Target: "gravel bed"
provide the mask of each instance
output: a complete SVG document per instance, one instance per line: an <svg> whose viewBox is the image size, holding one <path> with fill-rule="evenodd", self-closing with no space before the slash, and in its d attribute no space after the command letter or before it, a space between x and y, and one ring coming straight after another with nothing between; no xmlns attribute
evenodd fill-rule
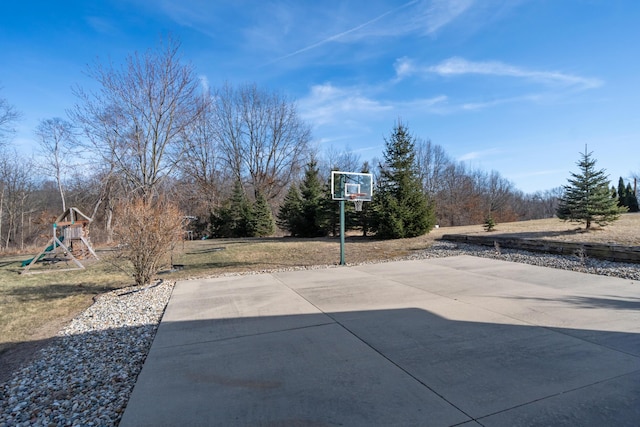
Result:
<svg viewBox="0 0 640 427"><path fill-rule="evenodd" d="M0 427L19 426L114 426L118 424L155 334L156 329L173 289L173 283L161 283L152 286L124 288L98 296L95 303L76 318L58 334L51 345L41 350L34 361L15 373L11 379L0 387Z"/></svg>
<svg viewBox="0 0 640 427"><path fill-rule="evenodd" d="M41 350L34 361L15 373L11 379L0 386L0 427L19 426L117 426L150 347L158 325L175 284L168 282L161 282L152 286L128 288L110 292L97 297L95 303L61 331L51 345ZM402 259L416 260L464 254L596 274L605 275L640 281L640 269L638 265L609 262L587 258L579 254L572 256L537 254L521 251L447 242L436 242L431 249L416 252ZM316 266L307 268L292 268L278 271L323 268L331 266Z"/></svg>
<svg viewBox="0 0 640 427"><path fill-rule="evenodd" d="M640 281L640 264L614 262L587 257L582 253L577 253L572 256L537 253L514 249L502 249L498 245L494 247L439 241L430 250L418 251L407 259L424 259L438 257L461 255L468 255L529 264L592 274L623 278L635 281Z"/></svg>

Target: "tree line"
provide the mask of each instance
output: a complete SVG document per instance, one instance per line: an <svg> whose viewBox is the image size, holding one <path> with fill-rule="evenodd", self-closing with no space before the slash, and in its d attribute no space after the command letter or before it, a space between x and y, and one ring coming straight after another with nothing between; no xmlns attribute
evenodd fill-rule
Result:
<svg viewBox="0 0 640 427"><path fill-rule="evenodd" d="M314 145L310 126L301 119L295 101L279 92L248 84L235 86L225 83L214 89L202 84L193 67L180 56L180 43L169 38L156 48L127 56L121 65L98 62L88 67L87 74L97 83L96 90L74 87L75 102L65 118L45 118L34 131L39 143L39 160L18 155L10 146L12 127L21 116L8 101L0 98L0 137L4 145L0 155L0 244L3 249L21 249L43 241L53 218L68 206L76 206L93 219L92 238L97 242L111 243L118 240L118 213L139 212L141 208L127 211L122 205L135 199L170 202L185 216L197 219L188 223L196 236L266 236L281 233L302 236L336 235L338 204L327 197L330 170L371 172L378 186L373 193L380 195L359 214L348 210L348 226L369 235L396 237L422 232L437 224L444 226L481 224L489 213L498 223L554 216L562 188L526 195L496 171L486 172L449 158L443 147L411 134L408 125L398 122L391 131L383 159L362 160L352 152L329 150L321 153ZM413 230L399 218L416 210L394 212L397 197L413 201L425 215L423 223ZM404 144L404 156L394 157L391 150Z"/></svg>
<svg viewBox="0 0 640 427"><path fill-rule="evenodd" d="M611 197L617 200L618 206L622 207L626 207L628 212L636 212L640 211L635 188L631 186L631 182L629 182L625 185L624 179L619 176L618 187L612 186L611 189Z"/></svg>

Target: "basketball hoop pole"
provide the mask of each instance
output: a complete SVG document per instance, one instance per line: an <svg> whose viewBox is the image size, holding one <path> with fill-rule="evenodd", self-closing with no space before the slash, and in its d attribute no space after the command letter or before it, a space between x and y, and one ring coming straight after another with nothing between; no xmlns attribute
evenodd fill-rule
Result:
<svg viewBox="0 0 640 427"><path fill-rule="evenodd" d="M373 175L370 173L365 173L337 171L333 170L331 173L331 198L340 202L340 265L346 265L345 258L345 230L346 226L345 213L345 202L348 201L354 202L354 207L356 212L362 212L363 201L371 201L373 186Z"/></svg>
<svg viewBox="0 0 640 427"><path fill-rule="evenodd" d="M340 200L340 265L345 265L345 200Z"/></svg>

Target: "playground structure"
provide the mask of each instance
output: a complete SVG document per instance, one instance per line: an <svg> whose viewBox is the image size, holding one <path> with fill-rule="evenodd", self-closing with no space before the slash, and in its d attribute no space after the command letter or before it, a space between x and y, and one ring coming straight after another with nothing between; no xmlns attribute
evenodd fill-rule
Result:
<svg viewBox="0 0 640 427"><path fill-rule="evenodd" d="M37 272L54 271L64 271L82 269L86 268L79 260L91 258L99 259L92 247L91 247L89 235L89 226L92 220L81 212L76 207L71 207L61 214L52 225L52 237L40 253L33 258L26 260L22 262L22 267L25 267L21 274L29 273L32 266L39 262L49 265L55 264L62 261L66 262L73 261L77 268L70 268L50 270L41 270Z"/></svg>

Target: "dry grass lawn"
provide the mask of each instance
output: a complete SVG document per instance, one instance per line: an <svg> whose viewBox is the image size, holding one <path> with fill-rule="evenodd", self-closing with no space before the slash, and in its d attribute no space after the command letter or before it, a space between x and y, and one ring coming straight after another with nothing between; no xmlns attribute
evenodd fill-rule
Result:
<svg viewBox="0 0 640 427"><path fill-rule="evenodd" d="M498 224L495 230L489 233L485 232L482 225L446 228L435 230L431 233L432 237L439 236L443 234L470 234L506 236L523 238L590 243L600 243L615 244L627 246L640 246L640 213L628 213L622 215L619 220L605 227L598 227L595 223L589 231L585 231L584 226L561 221L555 218L518 222Z"/></svg>
<svg viewBox="0 0 640 427"><path fill-rule="evenodd" d="M20 275L20 261L29 256L0 258L0 362L18 363L26 356L15 350L26 343L44 343L74 316L88 307L95 295L111 290L132 285L134 280L107 260L91 264L86 270L27 275ZM183 265L183 269L158 276L167 280L173 280L217 275L231 272L264 271L301 266L334 265L339 263L339 238L295 239L286 237L257 239L221 239L185 242L177 247L173 254L173 263ZM353 235L348 236L345 249L346 263L351 264L402 257L429 247L444 234L483 234L570 241L612 243L631 246L640 246L640 214L625 214L614 224L586 232L576 225L553 219L497 224L496 230L490 233L485 232L482 225L433 229L431 233L417 238L386 241L378 241ZM9 363L0 363L0 365L13 366ZM0 368L0 381L3 376Z"/></svg>

